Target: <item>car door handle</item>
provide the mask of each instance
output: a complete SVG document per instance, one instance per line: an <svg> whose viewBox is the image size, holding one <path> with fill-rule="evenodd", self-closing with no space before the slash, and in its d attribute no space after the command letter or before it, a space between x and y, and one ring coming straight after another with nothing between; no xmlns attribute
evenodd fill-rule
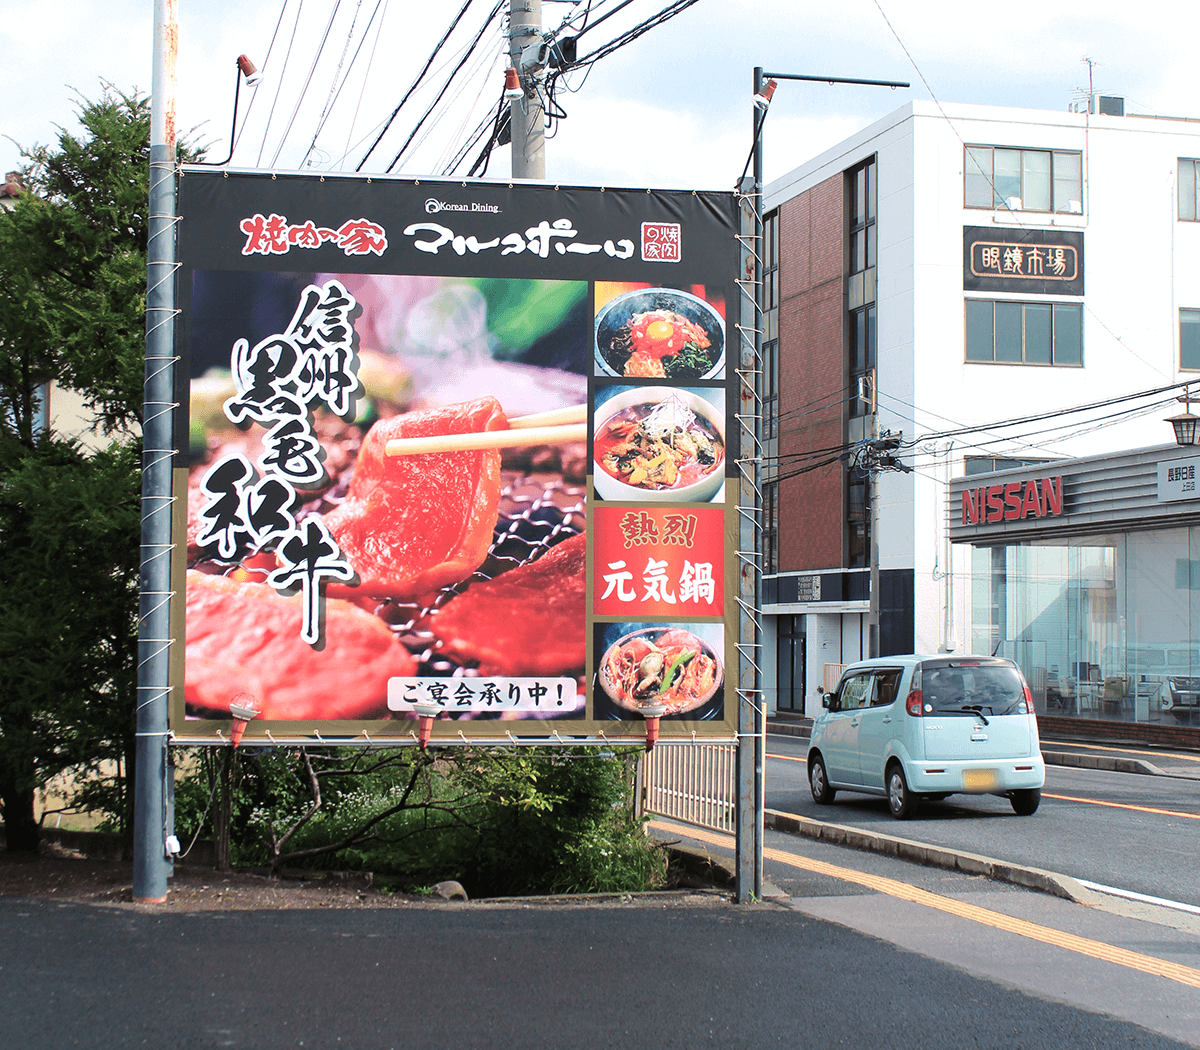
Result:
<svg viewBox="0 0 1200 1050"><path fill-rule="evenodd" d="M887 717L882 718L882 722L885 723L890 723L893 719L889 716L885 716Z"/></svg>
<svg viewBox="0 0 1200 1050"><path fill-rule="evenodd" d="M860 722L860 718L855 718L850 723L851 727L857 727Z"/></svg>

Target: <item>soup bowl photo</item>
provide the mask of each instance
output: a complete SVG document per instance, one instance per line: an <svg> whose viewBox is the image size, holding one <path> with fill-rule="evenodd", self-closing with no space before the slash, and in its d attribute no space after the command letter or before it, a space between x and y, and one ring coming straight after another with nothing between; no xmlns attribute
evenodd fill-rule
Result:
<svg viewBox="0 0 1200 1050"><path fill-rule="evenodd" d="M637 630L624 635L607 648L597 667L599 681L607 695L616 707L641 714L650 703L665 703L667 716L696 712L711 700L723 684L723 663L720 656L707 641L678 626L663 625ZM645 653L647 649L646 645L638 646L640 642L658 646L670 644L676 647L685 646L707 657L715 667L712 683L696 696L674 697L668 692L665 698L653 697L651 701L640 701L630 696L625 684L615 679L613 673L614 658L624 650L634 652L634 658Z"/></svg>
<svg viewBox="0 0 1200 1050"><path fill-rule="evenodd" d="M593 477L595 493L605 500L623 502L711 502L722 487L726 475L724 410L691 391L659 387L639 387L614 395L595 410L593 457ZM624 413L633 418L642 418L656 406L674 398L693 413L703 430L714 438L712 444L719 447L719 456L712 468L697 479L668 487L650 487L628 483L610 473L603 463L606 427Z"/></svg>

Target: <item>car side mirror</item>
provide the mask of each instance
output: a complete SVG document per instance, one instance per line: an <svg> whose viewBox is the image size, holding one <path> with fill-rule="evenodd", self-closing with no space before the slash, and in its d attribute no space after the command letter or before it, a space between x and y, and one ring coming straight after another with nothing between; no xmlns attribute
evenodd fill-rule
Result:
<svg viewBox="0 0 1200 1050"><path fill-rule="evenodd" d="M821 704L822 708L827 710L830 709L831 703L831 696L827 693L821 693Z"/></svg>

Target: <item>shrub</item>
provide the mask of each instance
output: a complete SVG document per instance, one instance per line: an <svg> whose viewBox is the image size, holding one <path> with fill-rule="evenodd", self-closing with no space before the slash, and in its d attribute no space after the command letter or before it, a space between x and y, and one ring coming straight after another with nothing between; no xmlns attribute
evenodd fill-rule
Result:
<svg viewBox="0 0 1200 1050"><path fill-rule="evenodd" d="M643 890L661 884L666 874L665 856L632 814L633 750L622 754L591 748L444 749L422 752L409 748L372 750L338 749L322 755L282 748L201 753L176 787L176 829L185 845L199 829L217 829L227 813L229 857L236 864L368 870L393 876L409 887L454 878L474 896ZM223 772L229 788L225 799L219 789Z"/></svg>

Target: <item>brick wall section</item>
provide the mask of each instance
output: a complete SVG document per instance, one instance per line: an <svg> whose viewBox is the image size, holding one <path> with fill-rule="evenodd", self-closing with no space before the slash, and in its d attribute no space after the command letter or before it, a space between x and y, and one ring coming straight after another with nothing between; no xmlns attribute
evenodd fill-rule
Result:
<svg viewBox="0 0 1200 1050"><path fill-rule="evenodd" d="M847 378L844 348L843 254L844 250L843 177L838 174L780 207L780 374L779 381L781 474L813 462L791 457L817 449L841 447L845 435L844 406L838 394L846 389ZM844 563L845 469L840 462L781 481L779 491L780 513L780 571L841 567ZM801 407L821 398L820 406Z"/></svg>

